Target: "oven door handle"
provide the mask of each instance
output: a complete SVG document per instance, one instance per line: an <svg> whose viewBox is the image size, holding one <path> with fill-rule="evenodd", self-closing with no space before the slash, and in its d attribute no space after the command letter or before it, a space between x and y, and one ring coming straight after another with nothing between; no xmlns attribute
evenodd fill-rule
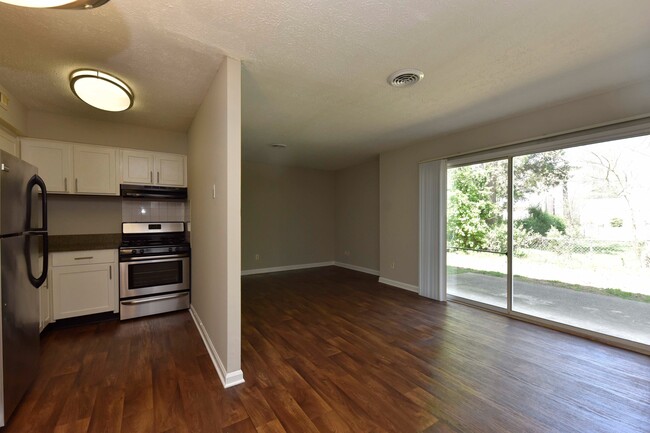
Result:
<svg viewBox="0 0 650 433"><path fill-rule="evenodd" d="M189 296L189 292L185 292L183 293L151 297L127 301L121 301L121 304L126 305L136 305L146 303L178 298Z"/></svg>
<svg viewBox="0 0 650 433"><path fill-rule="evenodd" d="M180 258L190 258L189 254L170 254L172 255L151 256L131 257L129 256L120 258L120 262L133 262L142 261L159 262L176 260Z"/></svg>

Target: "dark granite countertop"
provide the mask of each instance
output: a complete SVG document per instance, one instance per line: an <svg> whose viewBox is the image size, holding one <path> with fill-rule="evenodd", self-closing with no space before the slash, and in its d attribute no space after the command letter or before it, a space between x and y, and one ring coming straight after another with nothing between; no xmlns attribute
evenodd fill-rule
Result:
<svg viewBox="0 0 650 433"><path fill-rule="evenodd" d="M55 235L49 236L49 252L55 252L78 251L89 250L112 249L118 249L121 243L121 233L113 233L109 234L70 235Z"/></svg>

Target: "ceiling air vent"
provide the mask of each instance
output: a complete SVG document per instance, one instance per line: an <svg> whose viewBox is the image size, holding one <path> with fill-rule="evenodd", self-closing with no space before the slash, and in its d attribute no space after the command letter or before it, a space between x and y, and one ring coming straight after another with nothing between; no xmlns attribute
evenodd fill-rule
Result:
<svg viewBox="0 0 650 433"><path fill-rule="evenodd" d="M417 83L424 77L424 73L422 71L415 69L403 69L395 72L388 77L388 83L395 87L406 87L411 86Z"/></svg>

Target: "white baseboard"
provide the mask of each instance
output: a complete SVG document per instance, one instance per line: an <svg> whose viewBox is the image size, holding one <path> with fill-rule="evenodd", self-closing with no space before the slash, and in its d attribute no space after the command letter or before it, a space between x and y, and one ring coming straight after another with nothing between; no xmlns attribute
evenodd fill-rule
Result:
<svg viewBox="0 0 650 433"><path fill-rule="evenodd" d="M334 262L334 265L340 267L365 273L372 275L378 276L380 271L372 269L358 266L340 262Z"/></svg>
<svg viewBox="0 0 650 433"><path fill-rule="evenodd" d="M385 284L416 293L419 293L419 289L417 286L397 281L392 280L382 277L380 277L378 281L381 283Z"/></svg>
<svg viewBox="0 0 650 433"><path fill-rule="evenodd" d="M330 266L336 266L369 274L378 276L380 271L372 269L349 264L335 261L326 261L328 262L323 262L303 264L264 268L245 270L240 271L242 276L286 271L297 270Z"/></svg>
<svg viewBox="0 0 650 433"><path fill-rule="evenodd" d="M244 383L243 373L241 369L234 372L227 372L216 350L213 345L209 336L198 314L192 304L190 307L190 313L205 345L224 388L227 388Z"/></svg>
<svg viewBox="0 0 650 433"><path fill-rule="evenodd" d="M249 275L269 273L296 270L321 267L330 266L335 265L335 261L329 261L327 262L312 263L304 264L283 266L277 267L246 270L241 271L241 276Z"/></svg>

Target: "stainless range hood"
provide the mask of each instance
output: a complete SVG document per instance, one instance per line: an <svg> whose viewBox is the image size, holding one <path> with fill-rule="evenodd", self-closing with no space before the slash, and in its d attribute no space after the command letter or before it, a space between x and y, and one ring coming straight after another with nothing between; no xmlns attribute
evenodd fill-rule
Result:
<svg viewBox="0 0 650 433"><path fill-rule="evenodd" d="M132 198L158 200L187 200L187 188L181 187L168 187L144 185L132 185L122 184L120 187L121 196L125 198Z"/></svg>

